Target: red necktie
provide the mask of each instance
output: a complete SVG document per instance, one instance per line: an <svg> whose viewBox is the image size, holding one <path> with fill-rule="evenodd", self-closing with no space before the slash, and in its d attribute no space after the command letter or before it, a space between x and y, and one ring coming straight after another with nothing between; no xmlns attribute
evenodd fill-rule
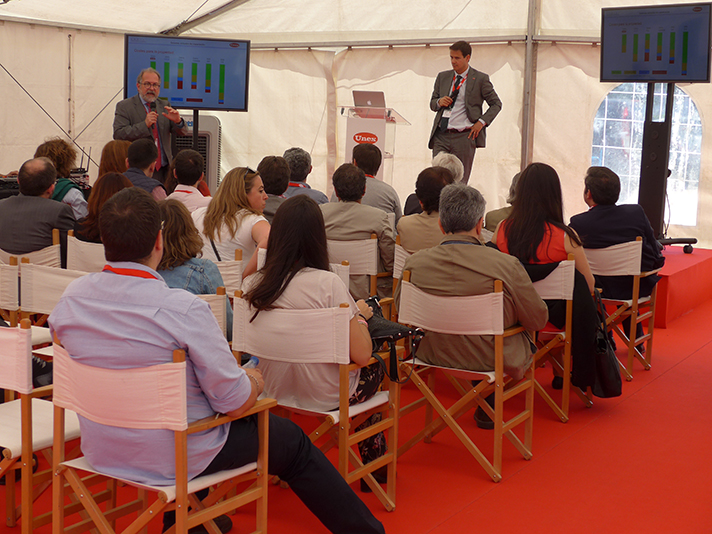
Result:
<svg viewBox="0 0 712 534"><path fill-rule="evenodd" d="M158 121L151 127L151 132L158 151L158 156L156 161L155 170L161 169L162 163L160 139L158 132ZM150 104L146 103L147 113L151 112L150 108Z"/></svg>

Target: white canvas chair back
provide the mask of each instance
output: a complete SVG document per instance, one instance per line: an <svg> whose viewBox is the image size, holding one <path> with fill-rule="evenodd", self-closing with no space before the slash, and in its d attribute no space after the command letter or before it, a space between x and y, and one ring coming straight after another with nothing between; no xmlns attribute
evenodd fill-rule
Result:
<svg viewBox="0 0 712 534"><path fill-rule="evenodd" d="M31 313L50 314L62 295L67 286L74 280L88 274L84 272L32 264L23 263L21 270L20 296L21 294L20 306L23 313Z"/></svg>
<svg viewBox="0 0 712 534"><path fill-rule="evenodd" d="M482 241L486 243L491 241L492 238L494 234L493 232L484 228L482 228L481 233L481 237Z"/></svg>
<svg viewBox="0 0 712 534"><path fill-rule="evenodd" d="M19 300L18 287L19 281L18 277L19 273L19 269L18 265L11 265L7 264L0 264L0 309L11 311L16 311L19 307Z"/></svg>
<svg viewBox="0 0 712 534"><path fill-rule="evenodd" d="M13 256L17 257L19 262L26 258L30 263L35 264L59 268L61 267L60 254L60 244L55 244L40 250L29 253L21 254L9 254L6 252L0 250L0 259L2 263L9 264L9 258Z"/></svg>
<svg viewBox="0 0 712 534"><path fill-rule="evenodd" d="M266 261L266 257L267 251L265 248L258 248L257 251L257 270L261 269L263 268Z"/></svg>
<svg viewBox="0 0 712 534"><path fill-rule="evenodd" d="M409 324L431 331L445 334L464 335L500 335L504 333L503 318L503 294L499 292L482 295L460 297L432 295L421 290L411 283L403 280L401 290L401 297L399 311L399 321L404 324Z"/></svg>
<svg viewBox="0 0 712 534"><path fill-rule="evenodd" d="M0 249L0 265L1 265L5 264L6 265L10 263L10 258L12 255L4 250Z"/></svg>
<svg viewBox="0 0 712 534"><path fill-rule="evenodd" d="M166 429L178 431L187 429L186 378L186 362L161 364L143 368L109 369L89 366L73 360L63 346L54 344L54 404L73 411L94 422L106 425L138 429Z"/></svg>
<svg viewBox="0 0 712 534"><path fill-rule="evenodd" d="M31 393L33 389L31 359L31 331L29 327L29 321L23 321L25 328L0 328L0 368L2 372L0 376L0 388L12 390L25 394Z"/></svg>
<svg viewBox="0 0 712 534"><path fill-rule="evenodd" d="M347 307L300 310L288 309L276 309L260 312L251 324L250 321L254 312L245 299L235 297L234 301L233 342L233 350L249 353L262 359L294 363L323 363L346 364L350 363L349 348L349 324L351 312ZM305 335L318 332L318 335Z"/></svg>
<svg viewBox="0 0 712 534"><path fill-rule="evenodd" d="M106 264L104 248L103 244L99 243L93 243L82 241L71 235L67 235L67 269L86 272L100 272Z"/></svg>
<svg viewBox="0 0 712 534"><path fill-rule="evenodd" d="M532 284L542 300L569 300L573 298L575 270L575 264L573 260L564 260L545 278Z"/></svg>
<svg viewBox="0 0 712 534"><path fill-rule="evenodd" d="M351 275L367 275L374 276L378 274L378 239L361 239L363 240L345 241L327 240L329 255L329 261L332 263L340 263L345 260L349 262Z"/></svg>
<svg viewBox="0 0 712 534"><path fill-rule="evenodd" d="M404 268L405 262L412 254L405 250L400 244L400 240L398 237L395 247L394 258L393 273L393 277L395 280L399 280L402 274Z"/></svg>
<svg viewBox="0 0 712 534"><path fill-rule="evenodd" d="M339 277L345 285L348 290L349 286L350 266L348 261L344 260L343 262L339 263L330 263L330 270L339 276Z"/></svg>
<svg viewBox="0 0 712 534"><path fill-rule="evenodd" d="M233 295L235 291L241 290L243 269L242 252L241 248L235 251L235 259L228 261L224 260L215 263L219 270L228 295Z"/></svg>
<svg viewBox="0 0 712 534"><path fill-rule="evenodd" d="M224 336L227 336L227 311L226 292L224 287L219 287L216 294L199 294L197 296L209 304L211 310L217 321Z"/></svg>
<svg viewBox="0 0 712 534"><path fill-rule="evenodd" d="M642 239L638 238L637 240L600 249L585 249L585 253L592 271L593 275L610 276L635 276L641 274L642 243Z"/></svg>

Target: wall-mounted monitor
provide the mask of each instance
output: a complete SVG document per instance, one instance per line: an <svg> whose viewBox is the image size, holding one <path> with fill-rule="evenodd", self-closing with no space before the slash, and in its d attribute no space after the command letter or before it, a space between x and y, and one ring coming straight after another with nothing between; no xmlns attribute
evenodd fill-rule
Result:
<svg viewBox="0 0 712 534"><path fill-rule="evenodd" d="M600 81L605 82L644 82L675 83L710 82L710 29L712 21L712 3L694 3L686 4L627 7L602 9L601 44L601 60Z"/></svg>
<svg viewBox="0 0 712 534"><path fill-rule="evenodd" d="M215 110L230 111L247 111L248 99L250 40L226 40L126 34L125 39L124 98L137 94L136 79L142 69L152 67L162 76L159 98L167 99L170 106L179 109Z"/></svg>

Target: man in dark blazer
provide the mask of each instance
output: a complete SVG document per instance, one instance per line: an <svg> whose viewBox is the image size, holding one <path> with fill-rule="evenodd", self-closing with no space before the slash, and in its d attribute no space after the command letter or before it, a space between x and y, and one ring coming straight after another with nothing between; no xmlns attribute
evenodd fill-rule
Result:
<svg viewBox="0 0 712 534"><path fill-rule="evenodd" d="M74 218L71 206L50 199L54 190L57 172L51 161L43 156L25 162L19 170L18 179L20 194L0 201L0 249L11 254L24 254L36 251L52 245L52 232L54 228L60 229L60 240L62 255L62 265L66 265L66 237L67 231L74 228Z"/></svg>
<svg viewBox="0 0 712 534"><path fill-rule="evenodd" d="M486 127L490 125L501 109L502 104L489 79L488 75L469 67L472 47L464 41L459 41L450 46L450 58L453 69L439 73L436 79L429 106L436 114L430 136L428 146L432 151L433 157L442 151L456 155L464 165L463 184L468 182L477 146L484 149L486 140ZM483 112L483 102L488 104L487 112Z"/></svg>
<svg viewBox="0 0 712 534"><path fill-rule="evenodd" d="M171 135L177 132L184 135L190 131L185 122L180 116L179 112L168 105L164 101L159 99L161 80L159 73L150 67L141 71L137 79L137 86L138 94L118 102L116 106L113 127L113 139L132 141L143 138L155 139L159 151L159 155L154 173L154 177L163 183L169 166L173 158L171 143Z"/></svg>
<svg viewBox="0 0 712 534"><path fill-rule="evenodd" d="M639 236L643 238L641 271L649 271L662 267L665 261L653 230L642 207L637 204L616 205L620 192L620 180L616 173L605 167L589 167L585 179L584 199L590 209L586 212L571 217L570 225L578 234L586 248L603 248L622 243L633 241ZM619 299L630 299L632 295L632 276L600 277L596 276L596 286L602 288L604 297ZM659 279L658 275L652 275L640 280L640 296L649 296Z"/></svg>

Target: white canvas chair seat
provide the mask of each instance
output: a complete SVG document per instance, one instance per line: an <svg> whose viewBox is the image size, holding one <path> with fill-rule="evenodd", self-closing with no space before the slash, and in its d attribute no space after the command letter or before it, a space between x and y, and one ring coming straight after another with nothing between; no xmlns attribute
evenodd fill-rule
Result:
<svg viewBox="0 0 712 534"><path fill-rule="evenodd" d="M227 336L227 306L226 287L218 287L215 294L202 294L196 295L203 300L208 303L224 336Z"/></svg>
<svg viewBox="0 0 712 534"><path fill-rule="evenodd" d="M92 367L73 360L61 345L54 344L54 429L61 428L67 409L72 409L89 420L106 425L137 429L167 429L175 432L176 486L152 486L125 481L140 490L137 500L117 506L115 501L102 512L79 472L87 471L99 474L105 479L119 480L92 468L84 459L64 460L64 435L55 429L53 465L56 475L53 496L54 532L62 532L64 528L64 513L59 513L65 500L65 491L70 490L81 497L80 501L94 524L103 532L114 532L113 523L118 516L138 512L138 517L126 530L137 532L145 528L148 522L167 510L176 510L176 532L183 532L204 522L214 527L213 518L251 502L257 502L257 533L266 531L267 509L267 445L268 409L276 404L271 398L260 401L241 417L257 414L260 443L257 462L229 472L225 471L191 481L187 480L188 467L187 438L189 434L204 431L236 419L223 415L188 423L187 414L186 367L184 351L175 350L173 362L141 368L111 369ZM228 497L235 483L253 479L257 482L242 493ZM219 486L201 503L190 493L214 484ZM145 489L157 494L157 499L148 506Z"/></svg>
<svg viewBox="0 0 712 534"><path fill-rule="evenodd" d="M504 328L502 281L494 280L494 293L473 296L439 296L424 292L410 282L410 273L404 270L398 319L401 323L422 328L427 332L457 335L492 335L495 340L495 370L487 373L427 364L416 358L401 363L401 373L410 377L424 397L401 409L402 416L424 406L426 413L424 428L399 447L399 456L423 440L429 442L438 432L448 426L462 443L496 483L502 479L502 442L505 435L526 460L531 458L533 419L533 364L527 369L524 379L516 383L504 373L503 338L523 332L523 327ZM494 435L493 460L488 459L459 425L456 420L475 406L479 406L494 422ZM434 393L434 371L442 371L462 397L447 409ZM525 408L509 420L504 420L504 402L521 394L525 394ZM525 425L523 442L513 431L521 424ZM495 395L494 409L484 400L491 392ZM470 386L470 380L480 380L476 386ZM439 417L433 420L433 409ZM422 378L428 374L428 384ZM458 378L467 381L464 386Z"/></svg>
<svg viewBox="0 0 712 534"><path fill-rule="evenodd" d="M349 373L359 367L350 363L349 340L349 325L351 313L347 303L335 308L311 309L276 309L260 312L252 322L253 311L238 291L234 300L233 349L238 353L248 353L266 361L307 364L333 364L339 366L339 407L337 411L321 412L280 404L284 408L293 412L316 417L322 421L321 425L309 435L313 443L326 439L320 448L324 452L337 445L339 450L338 470L348 484L363 478L388 511L395 510L396 453L397 449L397 418L399 399L397 384L388 381L388 391L382 391L363 403L349 407ZM381 431L385 432L389 452L365 466L353 448L361 441ZM382 421L357 432L352 431L364 420L377 411L384 414ZM382 466L387 466L388 480L386 491L376 482L371 473Z"/></svg>
<svg viewBox="0 0 712 534"><path fill-rule="evenodd" d="M106 263L104 247L102 243L95 243L83 241L78 239L74 236L74 232L71 229L67 238L67 269L86 272L101 272Z"/></svg>
<svg viewBox="0 0 712 534"><path fill-rule="evenodd" d="M211 487L257 470L257 463L253 462L232 470L220 471L209 475L196 477L188 482L188 493L192 494L203 489ZM176 500L177 494L177 490L175 485L167 486L156 486L143 484L116 476L115 479L125 484L139 489L157 493L163 502L170 503ZM62 465L66 466L72 469L104 476L104 473L94 469L84 457L80 457L73 460L65 461Z"/></svg>
<svg viewBox="0 0 712 534"><path fill-rule="evenodd" d="M235 291L240 291L242 284L242 275L244 267L242 259L242 249L235 249L235 260L223 260L215 263L219 270L228 295L233 295Z"/></svg>
<svg viewBox="0 0 712 534"><path fill-rule="evenodd" d="M560 329L549 323L537 333L537 351L534 355L535 367L543 366L547 361L558 370L563 379L563 386L561 396L561 404L557 403L534 376L534 389L546 402L563 423L569 420L570 392L572 388L588 408L592 405L592 400L578 388L571 386L572 357L571 352L571 343L573 299L575 272L575 264L573 254L568 254L568 260L560 262L558 266L545 278L533 283L534 288L543 300L560 300L566 302L565 326ZM561 361L554 356L553 350L560 351Z"/></svg>
<svg viewBox="0 0 712 534"><path fill-rule="evenodd" d="M49 328L38 326L33 325L31 328L32 345L33 347L50 343L52 343L52 337Z"/></svg>
<svg viewBox="0 0 712 534"><path fill-rule="evenodd" d="M642 250L642 236L633 241L599 249L586 249L586 255L593 274L599 276L632 276L632 298L625 300L612 298L602 295L604 304L615 307L615 311L607 317L607 323L624 343L627 349L627 360L625 365L619 360L621 370L627 381L632 380L633 361L637 359L646 370L650 370L653 350L654 319L656 306L657 284L653 289L650 296L640 297L640 279L659 273L660 269L645 272L641 272ZM648 332L637 338L637 324L645 324ZM628 332L623 332L622 323L625 318L630 318L630 328ZM637 347L644 343L646 350L644 355Z"/></svg>
<svg viewBox="0 0 712 534"><path fill-rule="evenodd" d="M8 526L14 526L18 518L22 517L22 534L29 534L35 529L50 522L49 513L39 517L33 517L33 501L40 497L51 485L53 470L47 469L33 474L33 452L42 452L46 455L53 442L53 403L39 398L52 394L52 386L33 389L32 380L30 320L24 319L19 328L0 328L0 387L21 394L19 399L0 404L0 448L4 449L0 458L0 476L6 476L6 514ZM68 439L76 439L80 435L77 415L69 412L64 427ZM19 511L15 506L16 480L15 473L19 468L22 472L21 503Z"/></svg>

